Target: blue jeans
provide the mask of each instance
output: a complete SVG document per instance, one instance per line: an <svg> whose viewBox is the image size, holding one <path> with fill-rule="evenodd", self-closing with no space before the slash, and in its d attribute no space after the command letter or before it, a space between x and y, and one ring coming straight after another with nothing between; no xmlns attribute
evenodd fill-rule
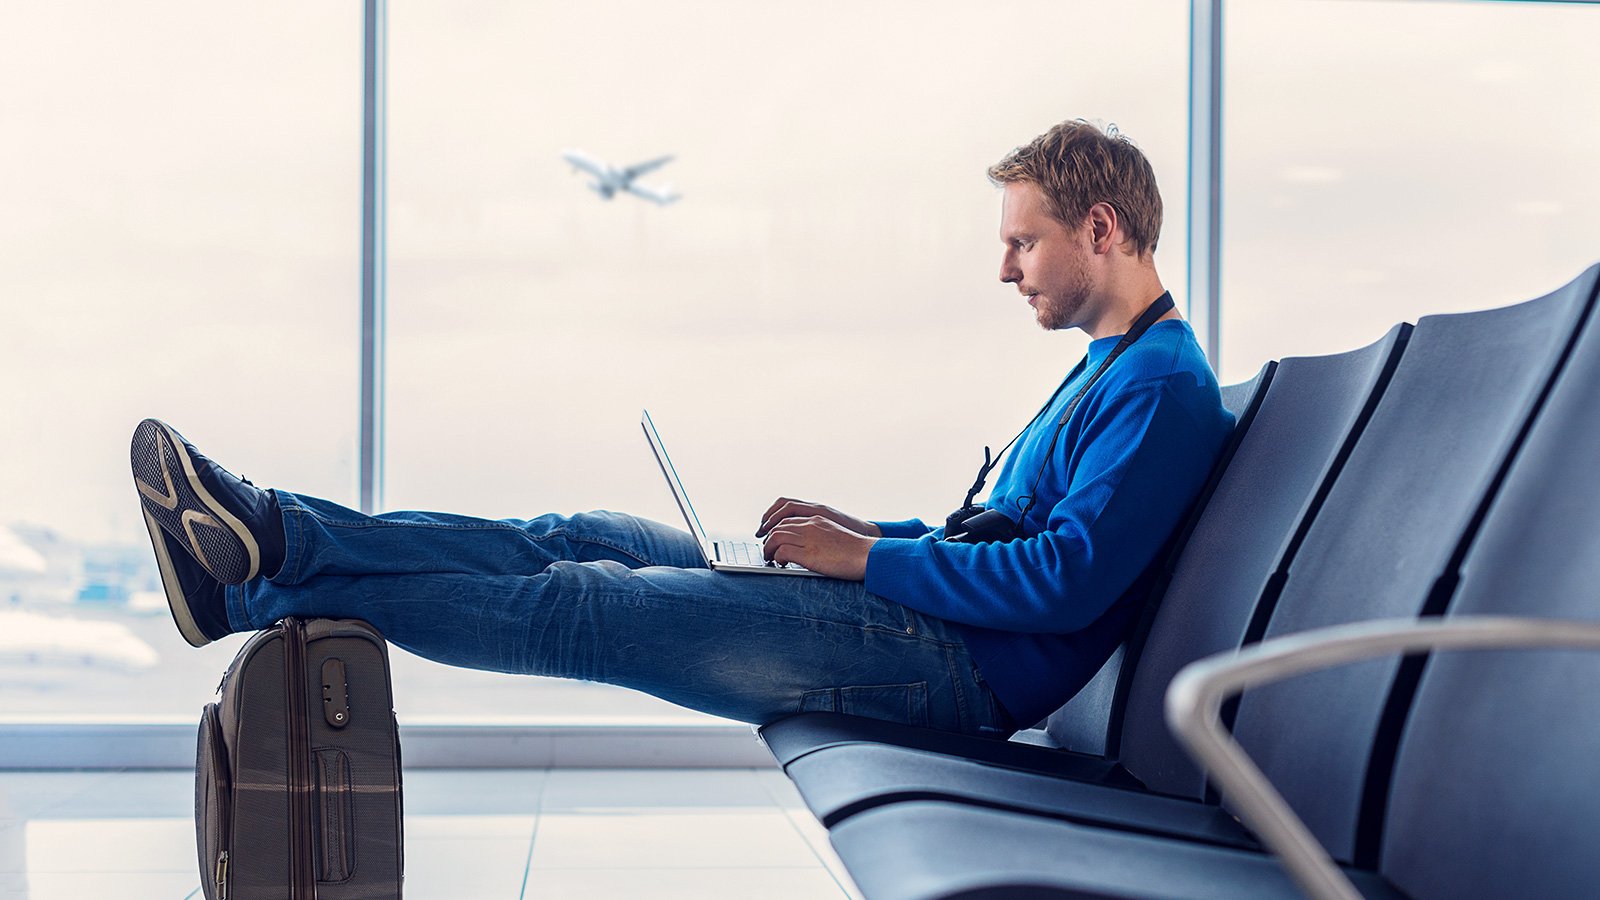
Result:
<svg viewBox="0 0 1600 900"><path fill-rule="evenodd" d="M1007 737L1014 727L977 672L958 627L870 593L859 583L831 579L719 573L706 568L695 540L684 531L609 511L497 521L422 511L368 516L327 501L278 491L288 551L281 571L227 590L230 626L254 631L287 616L360 618L373 624L393 643L434 661L471 668L597 681L632 688L708 714L760 724L801 711L834 711L963 733Z"/></svg>

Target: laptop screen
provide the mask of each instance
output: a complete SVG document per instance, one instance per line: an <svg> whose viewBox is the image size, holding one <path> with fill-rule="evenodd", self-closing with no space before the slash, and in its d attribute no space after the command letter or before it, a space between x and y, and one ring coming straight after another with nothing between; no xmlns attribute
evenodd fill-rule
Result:
<svg viewBox="0 0 1600 900"><path fill-rule="evenodd" d="M642 413L641 424L651 448L666 478L688 526L694 536L708 552L711 545L669 457L647 410Z"/></svg>

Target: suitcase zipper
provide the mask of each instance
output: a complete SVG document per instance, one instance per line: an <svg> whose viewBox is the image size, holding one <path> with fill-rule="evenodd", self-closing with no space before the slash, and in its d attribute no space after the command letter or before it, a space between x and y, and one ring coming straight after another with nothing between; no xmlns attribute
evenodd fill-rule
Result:
<svg viewBox="0 0 1600 900"><path fill-rule="evenodd" d="M311 801L312 784L309 727L307 719L305 691L305 635L303 622L290 616L283 621L285 646L286 698L291 825L291 844L290 849L292 900L314 900L316 891L313 855L313 831Z"/></svg>
<svg viewBox="0 0 1600 900"><path fill-rule="evenodd" d="M213 703L206 709L204 718L209 730L208 741L212 765L211 782L216 789L213 799L213 807L216 818L217 855L214 861L213 874L218 900L226 900L229 855L232 825L231 792L233 788L232 773L233 768L223 736L217 704Z"/></svg>
<svg viewBox="0 0 1600 900"><path fill-rule="evenodd" d="M229 851L225 849L219 853L215 866L214 873L215 881L218 886L218 900L227 900L227 872L229 857Z"/></svg>

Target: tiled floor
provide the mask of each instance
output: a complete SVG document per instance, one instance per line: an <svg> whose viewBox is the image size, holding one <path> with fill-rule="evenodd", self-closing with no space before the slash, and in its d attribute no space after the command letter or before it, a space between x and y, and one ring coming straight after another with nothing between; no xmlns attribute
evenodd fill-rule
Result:
<svg viewBox="0 0 1600 900"><path fill-rule="evenodd" d="M697 898L754 895L773 900L858 897L827 843L826 832L805 809L790 783L777 770L420 770L405 773L407 895L408 900L594 897ZM145 900L199 898L193 826L193 775L188 772L0 772L0 898L7 900L76 900L93 897Z"/></svg>

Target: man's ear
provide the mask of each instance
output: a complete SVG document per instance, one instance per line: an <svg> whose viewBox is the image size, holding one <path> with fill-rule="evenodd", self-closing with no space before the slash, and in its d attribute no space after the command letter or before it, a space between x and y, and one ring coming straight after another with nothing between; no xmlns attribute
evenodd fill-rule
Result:
<svg viewBox="0 0 1600 900"><path fill-rule="evenodd" d="M1116 210L1108 203L1102 201L1092 205L1087 213L1086 222L1089 228L1089 235L1093 251L1097 254L1108 253L1120 243L1119 222Z"/></svg>

